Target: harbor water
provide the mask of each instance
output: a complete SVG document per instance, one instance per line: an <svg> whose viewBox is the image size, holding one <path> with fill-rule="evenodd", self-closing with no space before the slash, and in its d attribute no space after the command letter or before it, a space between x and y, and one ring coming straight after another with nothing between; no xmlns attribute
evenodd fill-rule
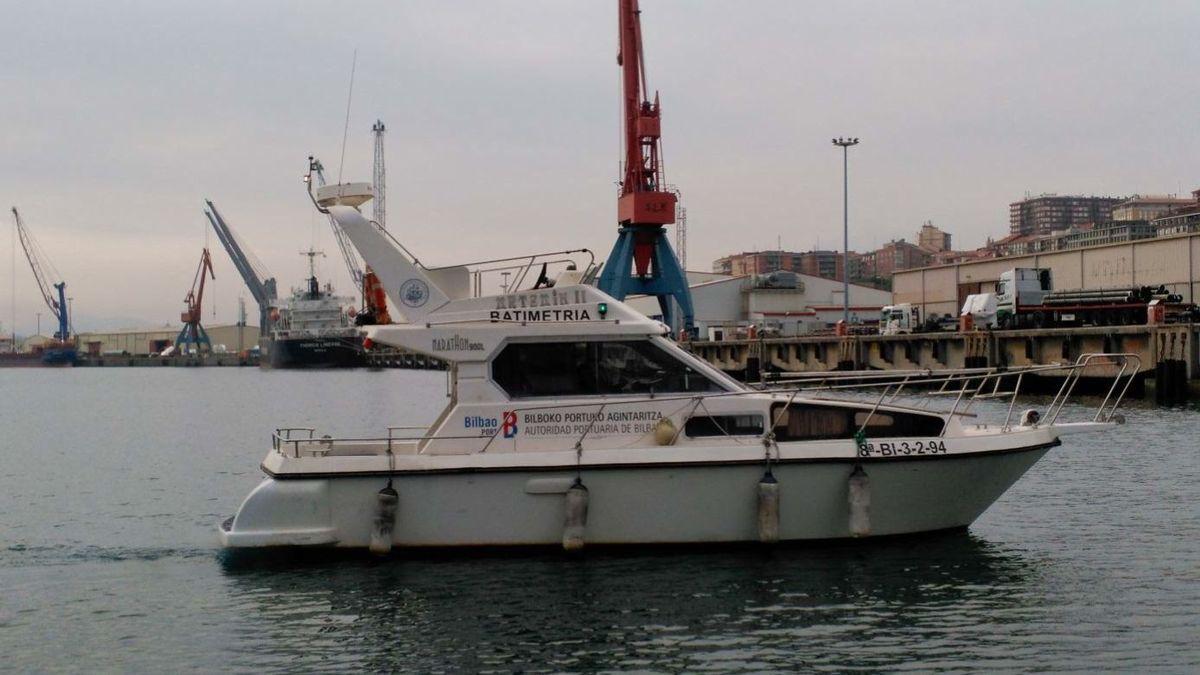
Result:
<svg viewBox="0 0 1200 675"><path fill-rule="evenodd" d="M373 671L446 672L911 670L1196 671L1200 664L1200 411L1131 405L1127 425L1103 434L1068 437L966 532L875 542L740 549L514 554L463 557L353 556L319 559L230 560L218 549L214 529L262 477L258 469L275 426L308 426L333 435L382 436L387 426L428 423L444 404L445 373L417 371L271 372L248 368L162 369L4 369L0 379L0 671Z"/></svg>

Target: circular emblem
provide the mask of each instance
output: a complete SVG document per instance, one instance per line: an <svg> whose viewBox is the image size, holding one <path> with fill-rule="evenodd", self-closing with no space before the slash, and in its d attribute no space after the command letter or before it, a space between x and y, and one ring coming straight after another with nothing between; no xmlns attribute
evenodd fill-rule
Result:
<svg viewBox="0 0 1200 675"><path fill-rule="evenodd" d="M427 303L429 296L429 290L427 284L423 281L419 279L410 279L403 283L400 288L400 298L404 305L411 307L420 307Z"/></svg>

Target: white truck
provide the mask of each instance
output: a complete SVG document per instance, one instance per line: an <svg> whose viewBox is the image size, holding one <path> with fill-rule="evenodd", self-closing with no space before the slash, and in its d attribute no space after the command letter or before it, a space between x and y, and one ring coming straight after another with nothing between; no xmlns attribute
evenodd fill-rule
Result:
<svg viewBox="0 0 1200 675"><path fill-rule="evenodd" d="M1140 325L1150 322L1169 323L1193 321L1198 313L1195 304L1184 303L1182 297L1163 286L1128 286L1087 289L1054 290L1050 270L1038 268L1016 268L1002 273L996 287L996 320L998 328ZM1157 317L1150 319L1156 310Z"/></svg>
<svg viewBox="0 0 1200 675"><path fill-rule="evenodd" d="M996 325L1001 328L1009 328L1018 327L1034 320L1033 312L1024 311L1030 307L1040 306L1052 287L1052 277L1050 269L1030 268L1015 268L1002 273L996 287Z"/></svg>
<svg viewBox="0 0 1200 675"><path fill-rule="evenodd" d="M922 325L919 308L911 303L899 303L899 304L884 306L881 311L879 330L879 335L892 335L909 334L919 331Z"/></svg>

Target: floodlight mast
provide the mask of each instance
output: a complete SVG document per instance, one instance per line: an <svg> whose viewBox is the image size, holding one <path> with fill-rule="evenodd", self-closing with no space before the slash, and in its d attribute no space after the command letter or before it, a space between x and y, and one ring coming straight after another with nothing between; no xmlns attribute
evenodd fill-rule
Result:
<svg viewBox="0 0 1200 675"><path fill-rule="evenodd" d="M843 148L844 180L843 202L844 210L843 274L843 323L848 327L850 323L849 276L850 272L848 240L848 148L859 143L859 138L846 138L839 137L832 139L833 145Z"/></svg>

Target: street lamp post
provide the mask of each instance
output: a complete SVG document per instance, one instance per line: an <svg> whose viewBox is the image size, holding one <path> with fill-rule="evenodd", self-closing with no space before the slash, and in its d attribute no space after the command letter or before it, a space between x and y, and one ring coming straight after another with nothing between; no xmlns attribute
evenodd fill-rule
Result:
<svg viewBox="0 0 1200 675"><path fill-rule="evenodd" d="M838 137L831 140L833 144L843 149L844 188L843 192L844 202L844 242L843 253L843 295L844 313L843 317L844 323L848 327L850 322L849 301L849 282L848 227L848 148L859 143L859 138L846 138Z"/></svg>
<svg viewBox="0 0 1200 675"><path fill-rule="evenodd" d="M37 312L37 331L34 335L40 335L40 323L42 314L41 312Z"/></svg>

